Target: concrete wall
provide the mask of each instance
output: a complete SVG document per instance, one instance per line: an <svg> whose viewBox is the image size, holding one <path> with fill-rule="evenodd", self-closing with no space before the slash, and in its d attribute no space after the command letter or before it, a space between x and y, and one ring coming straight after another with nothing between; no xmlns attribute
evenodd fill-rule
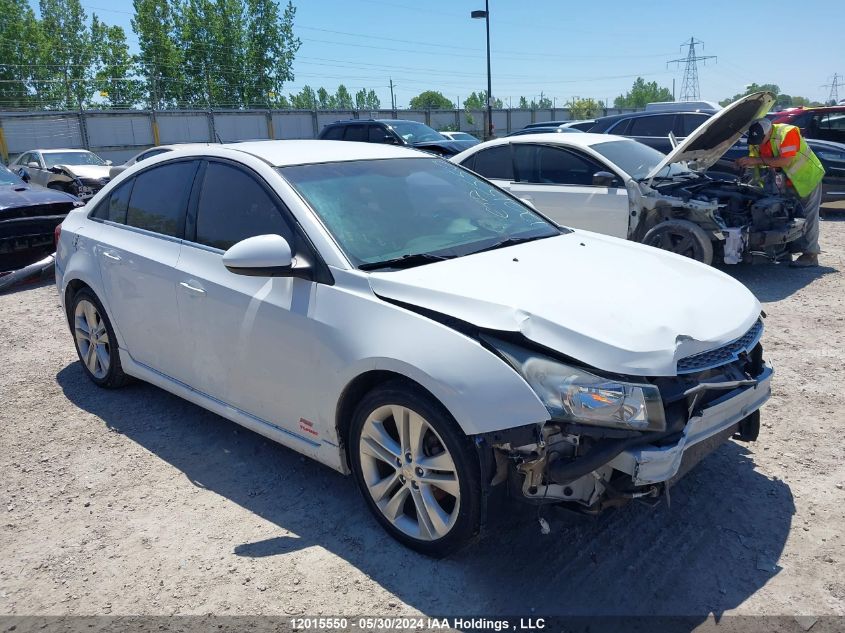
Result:
<svg viewBox="0 0 845 633"><path fill-rule="evenodd" d="M132 111L36 112L0 112L0 158L7 162L26 150L41 148L87 148L116 163L121 163L137 153L153 145L192 142L228 142L251 139L313 139L326 124L342 119L397 118L408 119L425 123L437 129L458 129L482 136L486 115L485 111L444 110L440 111L384 110L370 112L348 111L175 111L155 112ZM539 110L493 110L494 135L503 136L533 122L569 119L569 110L559 108ZM610 109L605 114L614 114L622 111Z"/></svg>

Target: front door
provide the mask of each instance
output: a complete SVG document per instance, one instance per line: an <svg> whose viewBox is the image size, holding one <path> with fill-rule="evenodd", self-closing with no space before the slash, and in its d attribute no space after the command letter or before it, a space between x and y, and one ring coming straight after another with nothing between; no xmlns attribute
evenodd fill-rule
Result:
<svg viewBox="0 0 845 633"><path fill-rule="evenodd" d="M515 181L505 186L513 194L532 203L536 209L557 223L562 225L627 239L628 225L628 195L621 178L616 178L611 186L597 186L592 184L594 174L609 169L590 159L567 149L537 144L522 143L513 145Z"/></svg>
<svg viewBox="0 0 845 633"><path fill-rule="evenodd" d="M178 266L177 298L186 353L189 385L225 403L286 431L313 441L309 426L299 420L314 420L314 396L320 386L314 384L315 326L310 316L314 308L316 283L298 278L245 276L229 272L222 263L223 252L237 242L256 235L275 234L285 237L294 249L297 242L286 210L262 179L246 168L233 163L210 161L205 168L197 202L193 232L185 242Z"/></svg>

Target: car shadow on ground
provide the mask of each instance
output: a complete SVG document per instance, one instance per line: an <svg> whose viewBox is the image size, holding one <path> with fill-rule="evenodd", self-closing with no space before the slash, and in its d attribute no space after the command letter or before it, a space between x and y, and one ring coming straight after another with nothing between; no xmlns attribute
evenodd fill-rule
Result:
<svg viewBox="0 0 845 633"><path fill-rule="evenodd" d="M757 298L761 303L775 302L790 296L823 276L841 272L838 268L826 265L822 265L810 268L792 268L786 263L774 264L766 264L723 266L719 268L745 285Z"/></svg>
<svg viewBox="0 0 845 633"><path fill-rule="evenodd" d="M145 383L135 383L119 391L102 390L91 384L78 361L60 370L56 379L68 398L78 407L97 416L109 429L122 434L185 474L194 485L207 489L280 527L278 536L255 542L230 543L235 555L266 559L318 545L348 562L407 604L428 615L480 614L595 615L688 615L700 622L708 613L720 614L741 604L779 572L778 561L789 533L795 507L788 484L757 471L747 446L729 442L705 459L672 490L671 503L651 507L633 504L594 519L577 517L548 508L541 511L551 526L551 534L541 535L537 508L502 499L493 504L492 517L477 543L439 562L416 554L388 538L369 514L352 480L220 417Z"/></svg>

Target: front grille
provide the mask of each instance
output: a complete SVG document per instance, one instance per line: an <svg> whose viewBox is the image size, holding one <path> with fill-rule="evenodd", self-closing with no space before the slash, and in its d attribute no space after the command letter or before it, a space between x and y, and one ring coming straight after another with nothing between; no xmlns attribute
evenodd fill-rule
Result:
<svg viewBox="0 0 845 633"><path fill-rule="evenodd" d="M720 366L737 360L742 353L750 352L761 338L763 331L763 324L762 319L758 319L752 327L741 337L721 347L684 358L677 362L677 374L684 374L693 373Z"/></svg>

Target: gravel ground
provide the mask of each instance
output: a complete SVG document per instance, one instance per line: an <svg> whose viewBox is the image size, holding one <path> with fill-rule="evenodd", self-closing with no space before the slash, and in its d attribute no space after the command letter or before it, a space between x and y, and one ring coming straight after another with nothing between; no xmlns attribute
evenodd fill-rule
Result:
<svg viewBox="0 0 845 633"><path fill-rule="evenodd" d="M574 521L554 510L547 513L553 532L541 536L535 510L522 506L493 520L480 542L449 559L435 562L406 550L387 537L368 514L353 481L159 389L139 382L119 391L98 390L82 373L52 285L23 288L0 297L0 614L304 614L313 615L486 614L660 614L704 616L709 613L845 615L845 449L845 417L841 404L845 373L845 214L838 212L822 223L822 267L810 271L772 265L730 269L764 304L768 317L764 345L777 372L771 402L765 407L760 442L748 445L728 442L673 488L671 506L632 505L598 519Z"/></svg>

